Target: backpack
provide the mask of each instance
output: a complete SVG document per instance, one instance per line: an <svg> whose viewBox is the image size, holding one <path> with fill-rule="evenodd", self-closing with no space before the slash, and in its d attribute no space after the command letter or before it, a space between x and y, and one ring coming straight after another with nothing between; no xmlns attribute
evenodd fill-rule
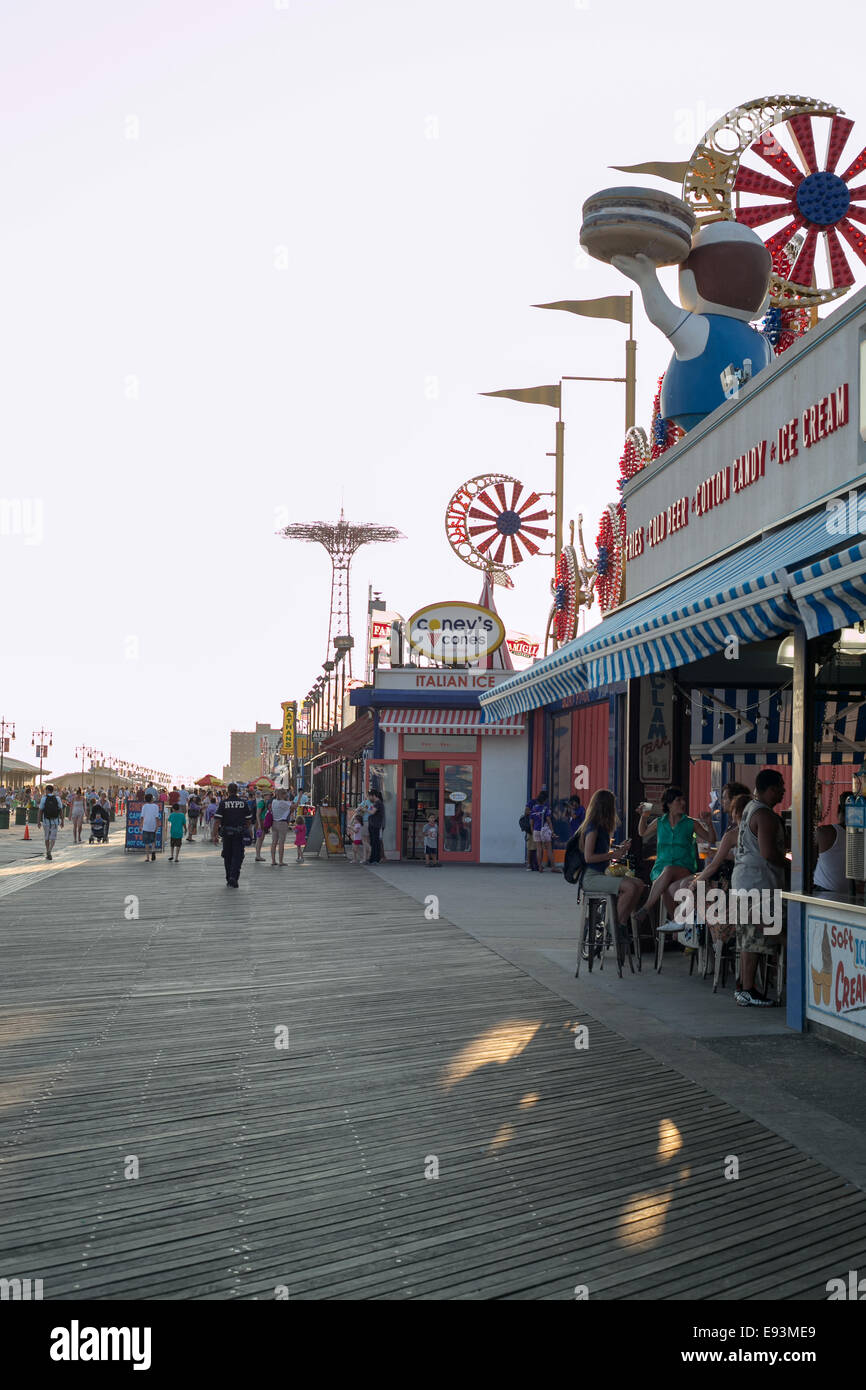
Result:
<svg viewBox="0 0 866 1390"><path fill-rule="evenodd" d="M528 834L531 829L531 821L528 814L524 813L519 819L519 829L523 832Z"/></svg>
<svg viewBox="0 0 866 1390"><path fill-rule="evenodd" d="M579 885L584 871L587 866L583 851L580 844L580 829L569 840L566 846L563 867L563 877L565 882L571 885Z"/></svg>
<svg viewBox="0 0 866 1390"><path fill-rule="evenodd" d="M60 804L55 794L47 794L45 801L45 805L43 809L43 815L44 819L53 820L59 819L61 813Z"/></svg>

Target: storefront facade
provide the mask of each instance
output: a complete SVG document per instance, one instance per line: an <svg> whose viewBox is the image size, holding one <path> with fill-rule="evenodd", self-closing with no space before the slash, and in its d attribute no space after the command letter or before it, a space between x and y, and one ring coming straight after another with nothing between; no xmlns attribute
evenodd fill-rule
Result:
<svg viewBox="0 0 866 1390"><path fill-rule="evenodd" d="M483 714L478 696L509 677L508 671L406 667L378 673L373 686L352 692L352 704L372 711L376 730L371 756L367 760L367 788L382 792L386 816L383 844L387 857L413 861L423 858L423 826L432 813L437 817L439 854L442 863L520 863L524 856L524 838L518 824L527 797L528 736L523 715L500 719Z"/></svg>
<svg viewBox="0 0 866 1390"><path fill-rule="evenodd" d="M694 813L704 815L711 794L734 777L752 787L759 766L778 765L789 792L781 808L790 836L787 1015L791 1027L836 1027L840 1038L866 1040L866 1008L858 1002L857 943L847 918L862 911L857 905L822 903L812 897L815 825L835 822L836 803L866 752L866 665L855 630L866 618L866 291L836 310L670 449L627 482L626 602L582 637L482 697L483 707L499 717L549 708L565 684L588 695L617 680L628 683L623 810L628 811L669 781L688 789ZM840 978L839 1008L824 1001L827 971ZM835 961L843 942L852 959ZM862 904L862 883L850 888Z"/></svg>
<svg viewBox="0 0 866 1390"><path fill-rule="evenodd" d="M556 826L558 812L567 820L566 804L576 794L585 808L595 790L610 787L620 800L624 792L624 758L627 684L620 682L600 689L568 694L528 714L530 761L528 790L533 796L546 787Z"/></svg>

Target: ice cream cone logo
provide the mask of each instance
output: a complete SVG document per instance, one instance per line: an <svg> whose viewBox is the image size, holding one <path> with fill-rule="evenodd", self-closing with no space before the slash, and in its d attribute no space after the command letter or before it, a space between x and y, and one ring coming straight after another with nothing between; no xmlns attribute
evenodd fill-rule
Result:
<svg viewBox="0 0 866 1390"><path fill-rule="evenodd" d="M827 926L825 922L823 934L819 948L817 936L815 937L811 963L811 970L814 1002L816 1006L823 1002L825 1006L829 1005L831 993L832 971L832 957Z"/></svg>

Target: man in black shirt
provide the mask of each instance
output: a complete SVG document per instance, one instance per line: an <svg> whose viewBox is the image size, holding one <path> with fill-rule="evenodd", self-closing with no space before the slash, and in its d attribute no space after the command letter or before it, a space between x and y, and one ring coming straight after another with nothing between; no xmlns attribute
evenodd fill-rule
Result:
<svg viewBox="0 0 866 1390"><path fill-rule="evenodd" d="M220 800L214 818L218 833L222 834L223 843L222 856L224 860L227 886L238 888L239 875L244 856L244 836L251 819L250 811L246 800L238 794L237 783L230 783L227 789L227 795Z"/></svg>
<svg viewBox="0 0 866 1390"><path fill-rule="evenodd" d="M368 817L368 826L370 842L370 856L368 863L380 863L382 858L382 845L381 836L385 821L385 812L384 803L380 795L375 792L371 792L369 797L370 809Z"/></svg>

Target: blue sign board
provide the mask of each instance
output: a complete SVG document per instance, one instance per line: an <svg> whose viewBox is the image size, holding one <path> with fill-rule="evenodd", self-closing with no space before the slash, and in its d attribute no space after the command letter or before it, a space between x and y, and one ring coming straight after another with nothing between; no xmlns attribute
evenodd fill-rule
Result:
<svg viewBox="0 0 866 1390"><path fill-rule="evenodd" d="M125 851L139 851L143 852L145 847L142 836L142 808L144 803L140 801L130 801L127 805ZM161 816L157 827L154 851L163 851L163 817Z"/></svg>

